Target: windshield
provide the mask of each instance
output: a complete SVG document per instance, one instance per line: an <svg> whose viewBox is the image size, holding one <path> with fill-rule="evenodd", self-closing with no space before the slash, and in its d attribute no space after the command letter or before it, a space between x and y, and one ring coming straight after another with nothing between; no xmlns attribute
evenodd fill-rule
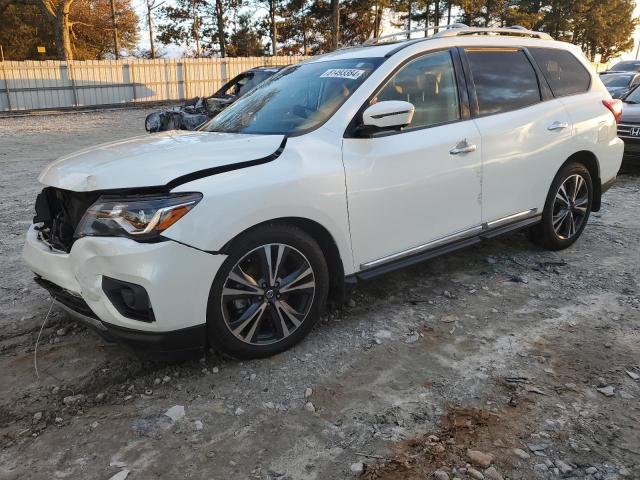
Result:
<svg viewBox="0 0 640 480"><path fill-rule="evenodd" d="M610 74L604 75L601 78L605 86L610 87L624 87L628 86L630 82L633 75L623 75Z"/></svg>
<svg viewBox="0 0 640 480"><path fill-rule="evenodd" d="M263 134L293 134L306 132L319 126L329 119L346 100L384 59L378 58L369 59L351 59L299 64L284 69L259 85L202 127L202 130L213 132Z"/></svg>
<svg viewBox="0 0 640 480"><path fill-rule="evenodd" d="M623 98L623 101L627 103L640 103L640 89L635 87L632 91Z"/></svg>
<svg viewBox="0 0 640 480"><path fill-rule="evenodd" d="M640 62L620 62L611 67L610 70L623 71L633 71L640 70Z"/></svg>

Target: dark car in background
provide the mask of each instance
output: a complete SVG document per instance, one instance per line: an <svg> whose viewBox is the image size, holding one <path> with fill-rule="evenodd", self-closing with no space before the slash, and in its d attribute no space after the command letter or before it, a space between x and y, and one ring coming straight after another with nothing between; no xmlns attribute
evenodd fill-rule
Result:
<svg viewBox="0 0 640 480"><path fill-rule="evenodd" d="M617 126L618 136L624 141L625 147L623 160L627 163L631 162L640 164L640 89L636 88L623 98L624 106L620 120Z"/></svg>
<svg viewBox="0 0 640 480"><path fill-rule="evenodd" d="M600 77L605 86L613 98L622 98L637 86L640 82L640 72L615 71L611 70L606 72L601 73Z"/></svg>
<svg viewBox="0 0 640 480"><path fill-rule="evenodd" d="M610 68L609 71L622 72L640 72L640 60L633 60L629 61L622 61L617 63Z"/></svg>
<svg viewBox="0 0 640 480"><path fill-rule="evenodd" d="M219 90L209 97L197 97L187 102L182 106L156 112L149 114L145 120L145 128L147 132L152 133L170 130L194 130L198 127L218 114L257 85L270 77L283 68L282 66L272 66L270 67L256 67L238 75L222 86Z"/></svg>

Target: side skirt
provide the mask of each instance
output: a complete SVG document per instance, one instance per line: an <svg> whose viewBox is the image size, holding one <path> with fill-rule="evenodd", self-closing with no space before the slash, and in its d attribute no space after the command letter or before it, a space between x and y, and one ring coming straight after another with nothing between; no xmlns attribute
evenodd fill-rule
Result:
<svg viewBox="0 0 640 480"><path fill-rule="evenodd" d="M360 271L360 272L345 277L345 284L350 285L354 285L360 280L366 280L433 258L472 246L480 244L485 241L507 233L523 229L535 225L541 221L542 214L537 214L530 217L492 228L487 225L483 225L483 231L471 237L450 242L411 256L388 262L382 265Z"/></svg>

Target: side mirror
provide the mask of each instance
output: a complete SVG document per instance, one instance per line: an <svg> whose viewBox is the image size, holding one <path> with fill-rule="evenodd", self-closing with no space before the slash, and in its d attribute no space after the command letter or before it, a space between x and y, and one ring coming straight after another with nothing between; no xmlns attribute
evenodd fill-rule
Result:
<svg viewBox="0 0 640 480"><path fill-rule="evenodd" d="M379 129L393 129L403 127L410 124L414 115L415 107L411 103L403 101L382 101L367 108L363 113L363 125L366 127L375 127Z"/></svg>

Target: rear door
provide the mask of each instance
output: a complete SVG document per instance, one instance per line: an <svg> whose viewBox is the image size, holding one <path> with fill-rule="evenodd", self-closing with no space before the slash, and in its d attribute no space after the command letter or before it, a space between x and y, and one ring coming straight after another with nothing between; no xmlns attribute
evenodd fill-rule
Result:
<svg viewBox="0 0 640 480"><path fill-rule="evenodd" d="M470 100L472 113L482 138L483 181L482 192L482 222L490 228L536 215L541 213L552 180L560 165L566 160L571 136L571 122L561 101L553 97L547 83L541 76L528 52L520 48L463 48L463 55L471 82Z"/></svg>

